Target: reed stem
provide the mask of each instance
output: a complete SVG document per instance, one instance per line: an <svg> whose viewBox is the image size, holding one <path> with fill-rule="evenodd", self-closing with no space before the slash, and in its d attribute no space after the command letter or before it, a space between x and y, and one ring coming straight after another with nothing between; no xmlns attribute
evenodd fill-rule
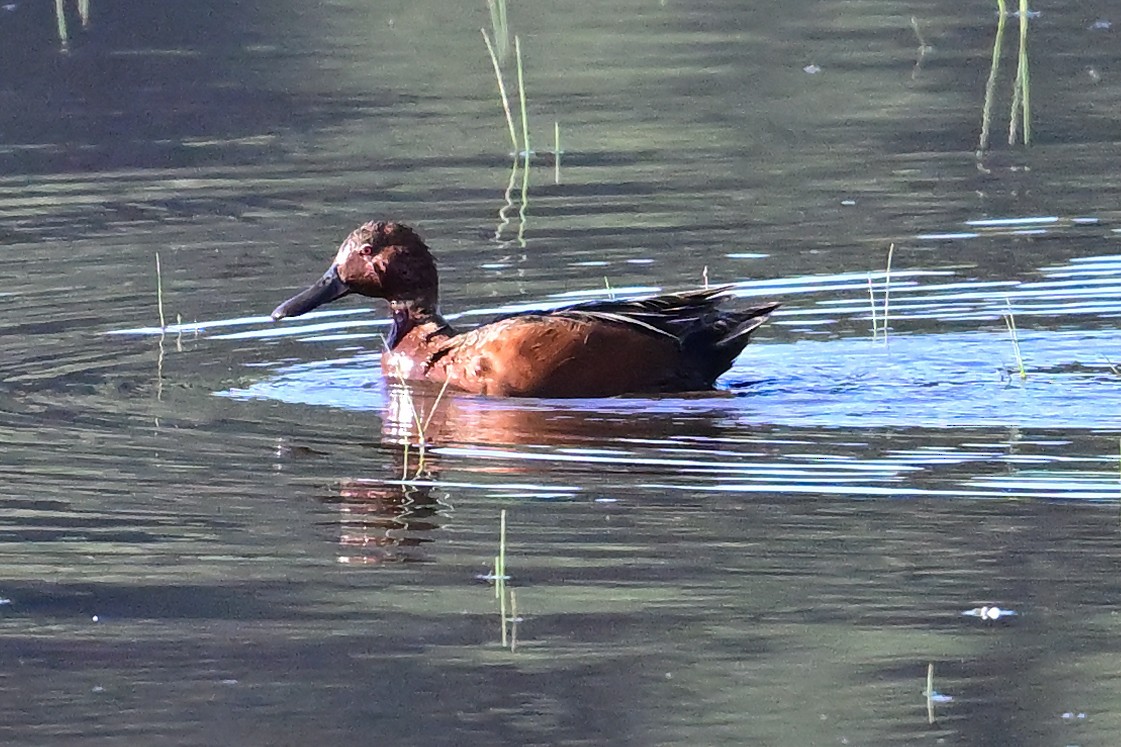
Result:
<svg viewBox="0 0 1121 747"><path fill-rule="evenodd" d="M996 34L994 39L989 76L986 82L985 93L982 115L982 129L978 149L978 156L988 149L990 135L992 107L995 97L995 88L998 75L1007 11L1005 0L997 0L998 10L998 21Z"/></svg>
<svg viewBox="0 0 1121 747"><path fill-rule="evenodd" d="M555 120L554 127L554 178L555 184L560 184L560 171L562 151L560 141L560 135L559 122Z"/></svg>
<svg viewBox="0 0 1121 747"><path fill-rule="evenodd" d="M155 265L157 278L157 297L158 311L161 331L166 329L166 325L163 300L162 274L161 269L159 253L155 252Z"/></svg>
<svg viewBox="0 0 1121 747"><path fill-rule="evenodd" d="M935 719L934 708L934 666L931 661L928 665L926 687L924 694L926 699L928 719L928 724L933 724Z"/></svg>
<svg viewBox="0 0 1121 747"><path fill-rule="evenodd" d="M516 159L518 151L518 141L508 95L497 54L493 45L485 29L480 29L486 45L493 67L500 94L500 99L506 119Z"/></svg>
<svg viewBox="0 0 1121 747"><path fill-rule="evenodd" d="M875 342L878 335L878 326L877 319L876 302L874 294L874 282L871 273L868 278L868 289L870 302L873 340Z"/></svg>
<svg viewBox="0 0 1121 747"><path fill-rule="evenodd" d="M55 5L57 30L61 45L63 51L68 51L69 41L67 23L65 13L65 5L64 0L55 0Z"/></svg>
<svg viewBox="0 0 1121 747"><path fill-rule="evenodd" d="M1022 118L1021 128L1024 145L1030 145L1032 137L1031 122L1030 87L1029 62L1027 51L1029 12L1027 0L1019 0L1019 45L1017 79L1017 84L1020 90L1020 111Z"/></svg>
<svg viewBox="0 0 1121 747"><path fill-rule="evenodd" d="M1020 378L1022 380L1026 379L1026 371L1024 364L1018 339L1017 330L1009 298L1006 298L1007 313L1004 315L1007 327L1012 341Z"/></svg>
<svg viewBox="0 0 1121 747"><path fill-rule="evenodd" d="M524 75L523 62L519 37L515 34L514 39L517 75L519 91L520 111L521 117L522 135L524 150L524 159L527 170L527 172L530 158L530 145L528 131L527 100L524 82Z"/></svg>
<svg viewBox="0 0 1121 747"><path fill-rule="evenodd" d="M882 320L883 336L885 343L887 342L889 321L890 276L894 249L894 243L890 243L885 272L884 293Z"/></svg>

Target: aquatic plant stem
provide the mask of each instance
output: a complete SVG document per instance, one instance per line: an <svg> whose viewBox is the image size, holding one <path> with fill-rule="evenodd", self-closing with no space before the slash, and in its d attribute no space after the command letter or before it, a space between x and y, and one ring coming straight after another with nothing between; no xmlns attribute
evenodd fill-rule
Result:
<svg viewBox="0 0 1121 747"><path fill-rule="evenodd" d="M926 700L928 719L929 724L934 724L934 665L931 661L928 665L926 683L926 688L924 693Z"/></svg>
<svg viewBox="0 0 1121 747"><path fill-rule="evenodd" d="M499 60L494 47L485 29L480 29L484 39L491 60L500 94L500 100L504 111L513 148L516 159L518 151L518 143L517 136L507 91L501 71Z"/></svg>
<svg viewBox="0 0 1121 747"><path fill-rule="evenodd" d="M67 24L65 14L64 0L55 0L55 8L56 14L57 30L61 45L61 47L64 52L68 50L69 42Z"/></svg>
<svg viewBox="0 0 1121 747"><path fill-rule="evenodd" d="M890 277L894 248L894 243L890 243L885 272L884 293L882 319L882 327L885 345L888 337L889 313Z"/></svg>
<svg viewBox="0 0 1121 747"><path fill-rule="evenodd" d="M417 428L419 430L421 425L419 416L411 392L404 378L399 371L395 371L395 377L401 390L407 406ZM409 455L411 443L407 430L404 435L402 482L408 481L409 469Z"/></svg>
<svg viewBox="0 0 1121 747"><path fill-rule="evenodd" d="M418 447L419 451L417 468L414 474L413 480L419 479L424 471L426 451L428 440L427 432L431 422L449 385L449 381L445 379L437 395L432 404L427 416L422 425L420 422L419 413L414 412L416 417L419 430L418 441Z"/></svg>
<svg viewBox="0 0 1121 747"><path fill-rule="evenodd" d="M515 35L514 39L517 77L518 81L522 134L524 153L524 162L528 172L530 157L530 146L528 134L527 97L524 82L524 73L522 56L519 37Z"/></svg>
<svg viewBox="0 0 1121 747"><path fill-rule="evenodd" d="M870 303L872 327L873 342L877 340L878 330L876 304L874 293L874 282L871 273L868 278L868 287Z"/></svg>
<svg viewBox="0 0 1121 747"><path fill-rule="evenodd" d="M530 174L531 153L528 132L528 120L526 94L524 82L524 70L519 37L515 34L514 39L517 77L519 92L521 127L522 131L522 148L523 165L519 212L519 226L517 236L519 247L526 247L525 237L528 205L528 189Z"/></svg>
<svg viewBox="0 0 1121 747"><path fill-rule="evenodd" d="M560 183L560 174L561 158L562 152L560 142L560 137L559 122L555 120L554 125L554 180L556 185Z"/></svg>
<svg viewBox="0 0 1121 747"><path fill-rule="evenodd" d="M509 52L509 28L507 18L507 0L487 0L488 8L498 54L500 61L505 62Z"/></svg>
<svg viewBox="0 0 1121 747"><path fill-rule="evenodd" d="M406 380L399 369L393 369L393 376L400 390L405 405L409 411L419 432L423 433L423 428L412 397L411 391L408 387ZM411 443L407 431L404 436L403 451L403 463L401 481L408 482L409 468L409 455ZM388 355L391 351L387 338L383 335L379 335L383 346L383 355ZM418 467L417 475L419 475L420 467Z"/></svg>
<svg viewBox="0 0 1121 747"><path fill-rule="evenodd" d="M504 648L508 646L507 628L508 618L506 605L507 599L504 582L501 578L496 584L496 589L499 593L499 606L501 629L501 644Z"/></svg>
<svg viewBox="0 0 1121 747"><path fill-rule="evenodd" d="M1019 44L1017 78L1017 84L1020 95L1020 112L1022 119L1021 128L1024 145L1031 145L1031 126L1030 85L1029 64L1027 50L1027 37L1029 18L1029 12L1027 0L1019 0Z"/></svg>
<svg viewBox="0 0 1121 747"><path fill-rule="evenodd" d="M985 95L982 114L982 129L978 147L977 156L979 157L988 149L990 133L992 105L995 97L995 88L998 75L1007 10L1005 0L997 0L998 10L998 21L996 34L994 39L990 70L985 89Z"/></svg>
<svg viewBox="0 0 1121 747"><path fill-rule="evenodd" d="M430 424L438 406L449 386L449 380L445 379L433 403L433 405L424 423L422 434L426 439L427 436L427 430Z"/></svg>
<svg viewBox="0 0 1121 747"><path fill-rule="evenodd" d="M506 577L506 542L507 514L506 509L502 509L500 513L500 539L499 556L500 566L499 573L504 581Z"/></svg>
<svg viewBox="0 0 1121 747"><path fill-rule="evenodd" d="M160 326L161 331L166 330L166 324L164 310L163 298L162 277L159 253L155 252L155 262L157 285L157 301Z"/></svg>
<svg viewBox="0 0 1121 747"><path fill-rule="evenodd" d="M1026 379L1026 370L1024 366L1021 350L1018 339L1017 329L1015 324L1014 317L1010 303L1010 300L1006 297L1006 305L1008 309L1007 313L1004 315L1006 323L1013 345L1014 351L1021 380Z"/></svg>

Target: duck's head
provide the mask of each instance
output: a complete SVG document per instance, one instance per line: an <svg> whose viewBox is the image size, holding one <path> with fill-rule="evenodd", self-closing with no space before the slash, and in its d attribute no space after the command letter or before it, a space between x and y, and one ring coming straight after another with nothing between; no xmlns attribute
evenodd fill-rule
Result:
<svg viewBox="0 0 1121 747"><path fill-rule="evenodd" d="M383 222L369 222L352 232L340 246L333 263L316 283L278 306L272 313L273 320L300 315L317 307L351 293L386 299L392 304L414 304L435 310L438 293L438 282L435 262L426 245L412 229L402 224Z"/></svg>

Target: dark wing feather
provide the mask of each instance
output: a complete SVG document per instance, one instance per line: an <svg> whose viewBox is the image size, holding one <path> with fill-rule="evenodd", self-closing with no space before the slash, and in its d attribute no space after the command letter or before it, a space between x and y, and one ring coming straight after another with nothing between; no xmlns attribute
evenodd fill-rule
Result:
<svg viewBox="0 0 1121 747"><path fill-rule="evenodd" d="M711 323L712 317L719 314L717 307L729 294L731 286L721 286L712 288L617 301L613 300L585 302L553 310L548 314L583 319L595 319L628 325L645 331L672 337L680 340L699 324Z"/></svg>

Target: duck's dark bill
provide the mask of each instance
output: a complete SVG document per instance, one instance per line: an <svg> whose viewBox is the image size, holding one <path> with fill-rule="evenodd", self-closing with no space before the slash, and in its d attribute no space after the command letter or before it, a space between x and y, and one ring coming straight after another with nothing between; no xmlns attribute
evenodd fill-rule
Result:
<svg viewBox="0 0 1121 747"><path fill-rule="evenodd" d="M336 265L332 265L317 282L305 290L281 304L272 312L271 316L274 321L303 314L319 306L337 299L351 293L351 288L339 278Z"/></svg>

